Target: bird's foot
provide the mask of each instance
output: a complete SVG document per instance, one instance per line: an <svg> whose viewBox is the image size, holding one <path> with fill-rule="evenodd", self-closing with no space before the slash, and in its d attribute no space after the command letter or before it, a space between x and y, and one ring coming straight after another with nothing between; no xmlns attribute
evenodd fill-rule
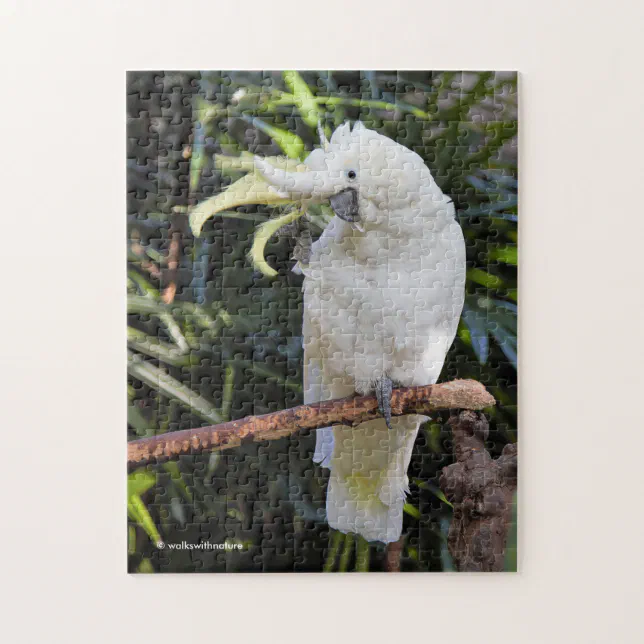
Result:
<svg viewBox="0 0 644 644"><path fill-rule="evenodd" d="M391 378L384 376L376 380L375 387L375 391L380 412L384 418L387 426L390 431L392 429L391 422L392 413L391 412L391 399L393 391L393 384Z"/></svg>

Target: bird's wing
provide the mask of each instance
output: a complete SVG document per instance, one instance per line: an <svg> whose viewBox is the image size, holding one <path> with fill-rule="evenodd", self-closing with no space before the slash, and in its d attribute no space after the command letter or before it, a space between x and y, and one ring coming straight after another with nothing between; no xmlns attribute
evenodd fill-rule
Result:
<svg viewBox="0 0 644 644"><path fill-rule="evenodd" d="M325 372L321 344L323 336L323 321L321 316L322 292L318 284L313 284L310 278L304 282L303 323L303 341L304 357L303 364L304 398L305 404L349 396L354 392L353 383L346 381L342 381L336 378L331 380ZM334 445L332 427L316 430L316 447L313 460L325 467L329 467Z"/></svg>
<svg viewBox="0 0 644 644"><path fill-rule="evenodd" d="M305 275L303 287L303 346L304 358L303 362L304 400L305 404L349 396L355 392L353 380L347 377L329 376L329 368L325 369L322 344L329 341L333 334L334 315L330 312L330 303L337 299L337 284L328 279L322 281L319 258L327 246L330 239L341 233L345 222L335 220L327 228L319 240L312 244L309 265L301 270ZM330 427L316 430L316 446L314 461L328 468L333 451L333 432ZM328 276L328 270L323 273Z"/></svg>

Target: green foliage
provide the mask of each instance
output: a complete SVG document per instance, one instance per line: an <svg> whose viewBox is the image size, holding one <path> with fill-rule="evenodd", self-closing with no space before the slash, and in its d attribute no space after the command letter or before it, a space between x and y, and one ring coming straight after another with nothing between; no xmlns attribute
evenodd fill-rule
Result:
<svg viewBox="0 0 644 644"><path fill-rule="evenodd" d="M249 253L249 259L255 268L261 271L266 277L275 277L279 273L269 265L264 258L266 246L272 237L283 227L293 222L299 218L304 214L302 210L293 210L261 224L258 228L254 236L253 244Z"/></svg>
<svg viewBox="0 0 644 644"><path fill-rule="evenodd" d="M153 474L141 469L136 471L128 477L127 503L128 515L132 520L144 530L155 545L161 542L161 537L151 516L142 500L141 496L155 485L156 478ZM131 534L129 534L130 543L136 538Z"/></svg>
<svg viewBox="0 0 644 644"><path fill-rule="evenodd" d="M506 546L504 568L505 572L516 572L518 569L518 495L516 491L513 496L512 515L511 522L508 536Z"/></svg>
<svg viewBox="0 0 644 644"><path fill-rule="evenodd" d="M251 165L256 152L291 170L319 143L318 122L327 134L346 119L360 121L421 154L443 191L452 197L467 241L467 305L441 378L472 377L487 385L500 403L492 413L490 443L494 456L516 436L517 225L516 80L513 74L437 72L293 72L217 72L166 75L157 120L158 163L141 167L148 130L135 103L129 133L133 146L129 161L128 342L128 436L134 438L290 407L301 402L301 277L291 274L294 220L318 236L331 217L324 207L312 211L307 222L261 180ZM314 436L304 435L262 445L245 445L225 455L191 457L136 477L138 487L128 492L130 569L149 573L160 567L155 541L180 542L189 526L208 525L208 541L222 542L231 536L245 547L239 554L200 555L199 568L211 570L293 570L295 555L288 549L316 545L308 550L303 570L382 570L383 549L328 530L323 518L325 472L310 463ZM419 436L410 468L411 494L405 509L403 570L450 570L445 537L452 509L436 485L441 468L451 462L449 436L438 417ZM176 297L169 305L163 294L173 277L167 260L174 230L182 231ZM130 94L143 96L151 75L139 72L130 76ZM264 529L271 529L272 538L287 555L270 557L263 552ZM196 570L196 558L173 556L170 570ZM178 90L185 95L181 103L171 100Z"/></svg>

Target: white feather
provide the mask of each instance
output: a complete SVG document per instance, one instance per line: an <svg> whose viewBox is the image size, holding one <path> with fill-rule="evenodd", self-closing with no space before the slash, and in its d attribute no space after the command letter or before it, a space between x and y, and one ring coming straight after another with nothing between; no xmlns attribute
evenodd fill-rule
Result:
<svg viewBox="0 0 644 644"><path fill-rule="evenodd" d="M372 392L374 381L386 375L399 385L424 385L436 382L455 335L463 303L465 278L465 248L462 232L454 217L454 206L445 198L419 156L389 139L361 126L351 132L347 124L334 132L328 150L330 167L351 167L357 171L361 231L336 217L313 246L309 264L304 270L304 369L305 403ZM401 534L403 505L408 490L406 473L418 428L428 417L412 415L392 419L391 433L381 419L350 428L342 426L318 430L314 460L331 469L327 498L327 516L330 526L342 531L359 533L367 539L388 542L397 540Z"/></svg>

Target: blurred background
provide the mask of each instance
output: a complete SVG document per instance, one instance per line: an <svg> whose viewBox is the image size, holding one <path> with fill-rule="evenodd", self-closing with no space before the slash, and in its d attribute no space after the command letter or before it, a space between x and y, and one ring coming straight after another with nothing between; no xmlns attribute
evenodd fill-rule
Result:
<svg viewBox="0 0 644 644"><path fill-rule="evenodd" d="M515 72L367 71L243 72L130 72L127 79L128 391L128 440L279 410L302 403L301 277L291 271L298 234L319 236L329 218L323 208L309 219L281 226L269 238L255 236L258 227L283 215L285 208L251 205L220 211L207 220L198 239L192 235L187 217L197 207L204 207L246 173L249 152L302 159L319 144L317 122L330 134L339 123L358 120L420 154L443 191L454 199L467 244L467 296L461 323L440 379L471 378L481 381L498 400L490 415L489 452L497 457L506 443L516 441L517 257L517 81ZM311 432L210 455L187 456L163 465L148 466L128 475L128 543L130 572L383 571L385 548L328 529L324 508L327 472L311 462L315 439ZM446 540L452 509L436 484L442 468L452 462L450 435L439 413L420 430L409 469L411 494L405 507L402 571L452 571ZM172 550L155 545L185 542L237 543L242 549L222 551ZM508 548L507 569L514 569L514 545ZM248 259L251 249L264 263Z"/></svg>

